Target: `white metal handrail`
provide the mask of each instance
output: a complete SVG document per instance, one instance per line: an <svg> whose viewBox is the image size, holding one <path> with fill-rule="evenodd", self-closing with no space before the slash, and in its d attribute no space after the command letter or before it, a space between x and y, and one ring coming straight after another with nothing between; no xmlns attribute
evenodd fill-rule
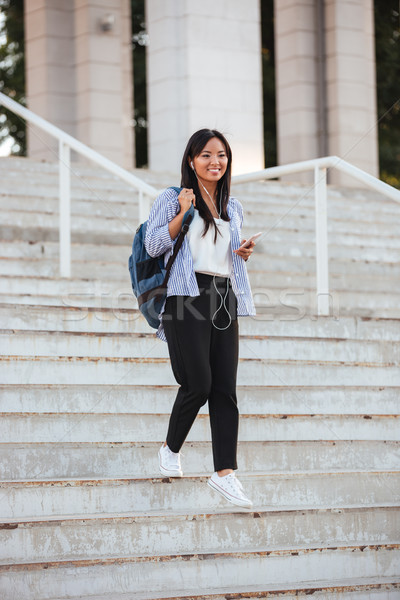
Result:
<svg viewBox="0 0 400 600"><path fill-rule="evenodd" d="M327 168L335 168L357 179L373 189L400 203L400 191L340 158L335 156L324 157L270 168L255 172L234 176L231 181L237 184L276 178L289 174L313 170L314 174L315 222L316 232L316 260L317 306L318 315L329 315L329 281L328 258L327 213L327 181L326 172ZM139 217L141 221L147 217L148 203L144 197L155 197L157 190L142 180L42 118L0 92L0 103L10 110L29 122L45 131L59 141L59 190L60 218L59 222L60 240L60 273L62 277L71 277L71 265L70 196L70 150L72 149L119 177L139 191Z"/></svg>
<svg viewBox="0 0 400 600"><path fill-rule="evenodd" d="M357 179L365 184L369 187L379 192L393 200L400 203L400 191L359 168L334 155L325 157L308 160L269 168L255 172L237 175L232 177L232 183L244 183L276 178L289 174L311 170L317 168L322 169L331 168L335 168Z"/></svg>
<svg viewBox="0 0 400 600"><path fill-rule="evenodd" d="M58 140L59 144L59 238L60 277L71 277L71 235L70 216L71 212L70 205L71 200L70 183L71 168L70 163L70 153L71 149L84 156L91 161L97 164L129 184L139 192L139 217L141 221L147 217L142 214L147 203L144 202L144 195L155 197L157 193L157 189L147 183L65 132L8 97L0 91L0 103L13 112Z"/></svg>
<svg viewBox="0 0 400 600"><path fill-rule="evenodd" d="M357 179L373 189L400 203L400 191L344 160L336 156L329 156L320 158L274 167L251 173L239 175L232 177L232 182L238 184L277 178L284 175L313 170L314 174L315 231L316 235L316 275L317 311L318 315L325 316L330 314L329 270L328 259L327 197L327 168L335 168Z"/></svg>

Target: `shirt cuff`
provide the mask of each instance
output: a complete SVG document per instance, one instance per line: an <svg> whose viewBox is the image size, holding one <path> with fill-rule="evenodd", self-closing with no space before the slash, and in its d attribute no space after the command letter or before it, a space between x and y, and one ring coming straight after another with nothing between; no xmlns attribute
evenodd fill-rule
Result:
<svg viewBox="0 0 400 600"><path fill-rule="evenodd" d="M161 227L159 231L162 244L162 246L166 248L166 249L170 249L173 245L173 241L170 235L168 223L167 224Z"/></svg>

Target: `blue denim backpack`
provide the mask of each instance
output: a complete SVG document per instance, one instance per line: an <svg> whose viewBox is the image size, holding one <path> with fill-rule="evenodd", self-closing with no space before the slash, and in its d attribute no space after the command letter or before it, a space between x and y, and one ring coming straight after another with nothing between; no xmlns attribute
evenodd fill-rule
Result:
<svg viewBox="0 0 400 600"><path fill-rule="evenodd" d="M175 243L173 252L168 261L166 266L164 266L164 254L157 257L151 257L146 250L144 242L146 234L147 225L147 221L142 224L137 228L132 247L132 253L129 259L129 269L133 291L138 301L139 309L151 327L158 329L160 322L158 316L160 312L167 294L167 285L170 273L173 263L182 244L194 215L193 203L190 208L185 214L183 218L181 230ZM182 188L172 187L179 194Z"/></svg>

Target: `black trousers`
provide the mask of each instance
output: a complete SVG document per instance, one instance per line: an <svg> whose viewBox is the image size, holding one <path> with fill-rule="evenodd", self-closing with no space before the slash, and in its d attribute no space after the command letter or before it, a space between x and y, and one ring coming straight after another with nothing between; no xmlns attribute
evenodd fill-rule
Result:
<svg viewBox="0 0 400 600"><path fill-rule="evenodd" d="M208 400L211 430L214 467L216 471L228 468L237 469L236 455L239 417L236 394L236 384L238 360L238 337L237 300L231 286L229 278L215 277L215 285L224 298L228 285L228 292L225 303L232 321L223 306L217 311L221 303L221 299L215 288L213 276L196 272L200 296L171 296L167 298L163 319L163 323L168 345L171 364L175 378L180 386L171 413L166 441L172 452L179 452L200 409Z"/></svg>

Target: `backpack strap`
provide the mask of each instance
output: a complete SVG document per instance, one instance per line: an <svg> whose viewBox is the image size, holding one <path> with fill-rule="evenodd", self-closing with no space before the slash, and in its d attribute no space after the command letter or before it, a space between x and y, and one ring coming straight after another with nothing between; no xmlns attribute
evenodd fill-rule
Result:
<svg viewBox="0 0 400 600"><path fill-rule="evenodd" d="M186 211L183 218L181 230L176 241L173 252L168 261L166 267L166 272L163 284L163 286L166 286L169 279L170 273L172 266L181 247L185 236L189 228L191 222L194 216L194 207L192 203L190 208ZM173 189L179 193L183 189L178 187L173 187L170 189Z"/></svg>

